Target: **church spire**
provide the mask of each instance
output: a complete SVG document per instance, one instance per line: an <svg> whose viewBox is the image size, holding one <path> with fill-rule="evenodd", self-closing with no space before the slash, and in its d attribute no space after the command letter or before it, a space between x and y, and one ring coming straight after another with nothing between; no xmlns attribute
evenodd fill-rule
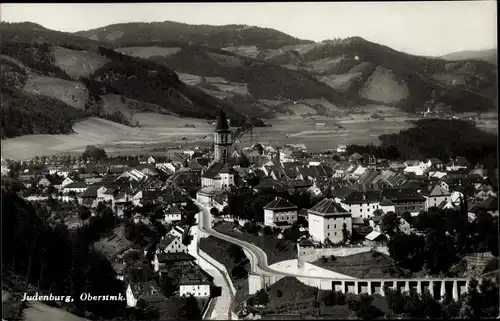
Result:
<svg viewBox="0 0 500 321"><path fill-rule="evenodd" d="M229 128L228 121L225 114L222 108L217 122L215 131L218 132L222 132L229 131Z"/></svg>

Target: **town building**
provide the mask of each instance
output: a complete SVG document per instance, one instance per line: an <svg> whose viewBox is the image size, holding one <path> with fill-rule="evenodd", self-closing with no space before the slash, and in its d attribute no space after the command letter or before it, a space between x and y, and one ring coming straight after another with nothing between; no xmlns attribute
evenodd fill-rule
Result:
<svg viewBox="0 0 500 321"><path fill-rule="evenodd" d="M368 218L372 217L374 212L378 209L379 205L380 193L373 191L368 191L364 192L360 191L354 191L349 194L340 204L340 205L351 213L352 217Z"/></svg>
<svg viewBox="0 0 500 321"><path fill-rule="evenodd" d="M347 232L351 234L352 228L352 214L330 198L325 198L312 208L308 210L308 216L309 232L313 240L319 242L323 242L327 239L333 243L338 243L344 240L344 225Z"/></svg>
<svg viewBox="0 0 500 321"><path fill-rule="evenodd" d="M420 192L426 198L425 208L426 210L432 207L436 207L443 206L448 203L451 203L452 201L451 193L446 189L442 187L439 183L434 184L430 185L425 189Z"/></svg>
<svg viewBox="0 0 500 321"><path fill-rule="evenodd" d="M420 194L417 190L409 188L392 188L390 189L386 189L381 192L380 201L381 202L385 199L391 201L394 207L395 213L400 214L405 212L409 212L416 215L421 211L425 209L426 198Z"/></svg>
<svg viewBox="0 0 500 321"><path fill-rule="evenodd" d="M297 221L298 215L298 208L286 200L280 197L276 197L276 198L265 206L264 207L264 225L272 227L289 227Z"/></svg>

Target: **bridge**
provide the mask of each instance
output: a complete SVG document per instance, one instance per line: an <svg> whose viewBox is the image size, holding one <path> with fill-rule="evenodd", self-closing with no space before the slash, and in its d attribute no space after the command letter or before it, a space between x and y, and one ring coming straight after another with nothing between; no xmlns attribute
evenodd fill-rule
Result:
<svg viewBox="0 0 500 321"><path fill-rule="evenodd" d="M467 291L470 278L368 278L359 279L321 268L308 263L301 267L293 260L281 262L269 266L267 262L267 256L263 250L252 244L215 231L212 227L211 215L207 206L193 200L202 210L199 214L198 225L200 232L198 238L212 236L240 246L250 261L251 271L248 278L249 286L249 294L254 294L259 290L269 286L286 276L294 277L304 284L324 290L333 290L345 293L361 294L361 293L386 295L387 289L421 293L428 290L436 299L441 299L447 294L451 295L454 299L458 299Z"/></svg>

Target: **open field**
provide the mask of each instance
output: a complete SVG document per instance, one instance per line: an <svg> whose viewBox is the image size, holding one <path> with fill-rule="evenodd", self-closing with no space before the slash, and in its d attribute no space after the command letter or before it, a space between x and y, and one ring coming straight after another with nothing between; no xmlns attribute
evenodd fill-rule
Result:
<svg viewBox="0 0 500 321"><path fill-rule="evenodd" d="M31 93L43 95L57 99L68 105L85 111L85 105L88 94L87 90L83 84L78 82L65 80L58 78L45 76L31 75L23 89L24 90Z"/></svg>
<svg viewBox="0 0 500 321"><path fill-rule="evenodd" d="M273 127L253 128L253 143L260 142L266 144L280 145L296 143L305 143L309 151L319 151L323 149L330 149L335 148L340 144L356 144L379 143L378 136L382 134L395 133L412 126L405 121L410 118L402 117L387 118L383 120L379 119L371 119L369 114L362 115L353 115L336 119L332 119L316 117L316 119L299 118L295 117L275 119L266 121ZM240 144L245 146L250 144L250 135L249 133L240 138ZM317 122L325 123L325 127L316 128Z"/></svg>
<svg viewBox="0 0 500 321"><path fill-rule="evenodd" d="M215 225L213 228L219 232L247 242L259 247L267 254L267 261L269 265L285 260L296 259L297 257L295 246L293 242L278 239L273 236L255 236L249 233L243 232L238 229L233 229L233 224L228 222L222 222ZM278 244L284 244L284 249L278 249Z"/></svg>
<svg viewBox="0 0 500 321"><path fill-rule="evenodd" d="M394 103L406 98L409 96L409 88L404 82L398 81L396 79L391 71L378 66L374 72L365 83L363 87L360 91L360 96L367 99L384 103Z"/></svg>
<svg viewBox="0 0 500 321"><path fill-rule="evenodd" d="M91 52L85 51L72 50L61 47L54 47L54 52L55 64L75 80L81 77L87 77L110 61L110 60L100 55Z"/></svg>
<svg viewBox="0 0 500 321"><path fill-rule="evenodd" d="M105 148L108 153L112 153L116 151L137 151L146 147L161 143L175 144L199 142L212 138L213 127L204 120L192 118L181 118L173 116L148 113L137 113L134 119L138 121L141 127L131 127L98 118L90 118L74 125L75 134L63 135L29 135L2 140L1 145L2 157L13 159L27 159L37 156L50 155L62 153L81 153L88 144L98 145ZM194 124L195 128L183 127L187 124Z"/></svg>
<svg viewBox="0 0 500 321"><path fill-rule="evenodd" d="M135 154L143 152L164 151L166 147L176 147L180 145L189 148L199 145L201 147L211 145L214 126L201 119L189 118L182 118L175 116L140 112L133 115L132 122L139 122L140 127L131 127L98 118L90 118L74 125L74 134L64 135L29 135L1 140L1 150L4 158L17 159L26 159L38 156L58 154L81 154L87 145L91 144L103 146L109 154ZM351 110L340 110L335 106L319 99L313 100L303 100L308 105L322 105L331 114L336 114L335 118L318 116L308 117L292 115L282 115L275 119L264 120L273 127L253 128L253 143L280 145L295 143L304 143L311 152L335 148L340 144L356 144L379 143L378 136L382 134L396 133L413 125L406 121L415 119L394 108L382 105L367 105ZM481 114L476 123L478 127L488 132L497 133L499 121L495 113ZM126 99L126 106L122 106L117 97L109 97L105 99L107 107L133 109L130 100ZM250 134L246 133L235 147L242 147L251 145ZM376 113L382 115L383 119L374 119L369 116ZM325 123L325 127L316 127L316 123ZM265 101L271 106L278 101ZM192 124L195 128L183 127Z"/></svg>
<svg viewBox="0 0 500 321"><path fill-rule="evenodd" d="M161 47L153 46L149 47L121 47L114 50L123 54L132 56L145 59L155 56L167 57L181 51L181 48L177 47Z"/></svg>

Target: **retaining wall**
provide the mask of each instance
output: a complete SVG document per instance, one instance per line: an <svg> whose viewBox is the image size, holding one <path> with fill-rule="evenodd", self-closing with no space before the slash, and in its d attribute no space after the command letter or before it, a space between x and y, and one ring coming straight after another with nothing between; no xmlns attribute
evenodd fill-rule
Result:
<svg viewBox="0 0 500 321"><path fill-rule="evenodd" d="M236 293L236 290L229 275L230 275L227 271L226 267L222 264L200 249L198 249L198 253L200 257L204 259L209 263L224 273L230 286L232 296L234 297Z"/></svg>
<svg viewBox="0 0 500 321"><path fill-rule="evenodd" d="M371 247L363 246L365 247L347 247L325 248L318 248L307 250L305 254L300 254L300 250L298 259L302 262L312 262L317 260L323 256L328 257L332 255L337 256L346 256L366 252L370 251L375 248ZM374 250L389 255L388 251L386 247L378 247Z"/></svg>

